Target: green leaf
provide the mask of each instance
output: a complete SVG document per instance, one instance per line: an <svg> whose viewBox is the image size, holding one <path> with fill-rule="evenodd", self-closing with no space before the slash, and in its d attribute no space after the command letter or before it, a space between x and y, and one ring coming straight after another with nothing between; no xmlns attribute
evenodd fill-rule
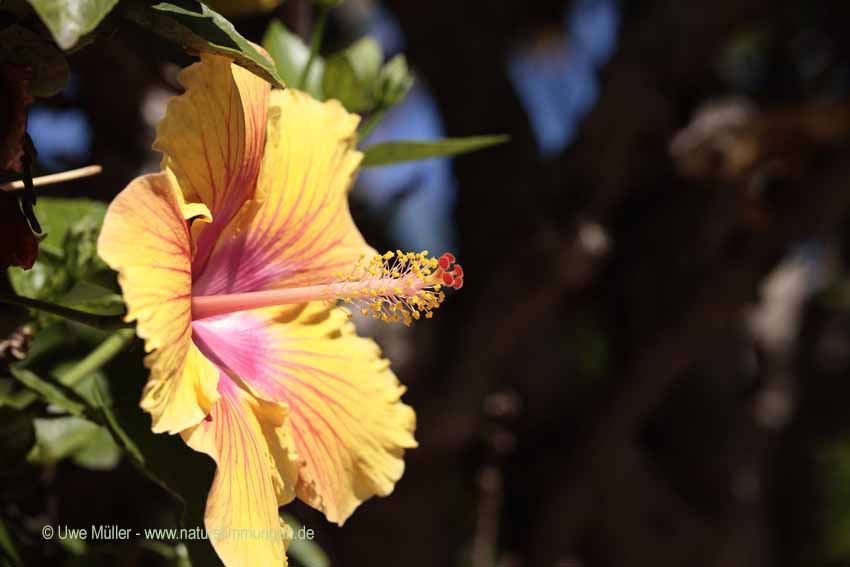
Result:
<svg viewBox="0 0 850 567"><path fill-rule="evenodd" d="M179 2L161 2L151 5L139 0L126 3L124 12L127 17L142 27L164 38L174 42L190 50L213 53L232 57L237 65L242 66L268 81L273 85L282 88L284 84L277 72L274 63L256 49L250 42L240 35L228 20L202 3L191 0L183 0Z"/></svg>
<svg viewBox="0 0 850 567"><path fill-rule="evenodd" d="M33 369L45 362L49 362L55 355L56 350L65 344L69 339L68 327L62 321L53 321L38 331L35 336L25 359L15 364L15 368ZM7 406L19 409L25 408L39 399L39 395L34 391L25 387L13 388L13 384L20 386L16 381L11 379L7 381L0 379L0 406Z"/></svg>
<svg viewBox="0 0 850 567"><path fill-rule="evenodd" d="M80 561L84 560L84 556L88 553L88 544L86 540L81 538L74 538L69 537L65 538L57 538L57 542L66 552Z"/></svg>
<svg viewBox="0 0 850 567"><path fill-rule="evenodd" d="M292 539L287 549L287 555L298 563L304 567L330 567L330 560L322 548L312 539L313 531L305 527L295 518L288 514L281 514L281 517L292 531Z"/></svg>
<svg viewBox="0 0 850 567"><path fill-rule="evenodd" d="M106 210L105 203L86 199L64 199L44 197L39 199L37 208L46 234L39 258L31 269L9 268L8 275L13 288L19 296L55 302L82 312L99 315L118 315L124 312L123 302L118 294L108 288L83 280L90 279L104 279L114 282L114 276L97 254L97 238ZM55 315L38 314L37 320L45 324L56 319Z"/></svg>
<svg viewBox="0 0 850 567"><path fill-rule="evenodd" d="M26 297L18 296L12 293L0 292L0 302L27 308L56 316L102 331L111 331L128 328L133 325L124 321L123 317L98 315L54 303ZM49 318L44 324L48 324L51 322Z"/></svg>
<svg viewBox="0 0 850 567"><path fill-rule="evenodd" d="M365 167L387 165L402 162L457 155L471 152L507 142L510 137L503 135L445 139L434 141L399 141L376 144L362 150L365 156L360 166Z"/></svg>
<svg viewBox="0 0 850 567"><path fill-rule="evenodd" d="M58 322L39 329L35 335L31 344L26 358L15 366L26 368L30 368L35 364L45 360L51 360L53 350L63 344L68 339L68 334L66 326L60 322Z"/></svg>
<svg viewBox="0 0 850 567"><path fill-rule="evenodd" d="M73 224L64 236L63 249L66 262L66 266L72 278L76 280L82 280L97 272L109 269L97 254L97 240L102 222L99 218L86 217Z"/></svg>
<svg viewBox="0 0 850 567"><path fill-rule="evenodd" d="M101 368L79 370L82 364L82 360L77 359L75 360L64 360L55 365L50 371L50 376L60 383L72 389L90 404L97 404L97 399L94 392L95 388L103 388L107 387L108 382L105 374Z"/></svg>
<svg viewBox="0 0 850 567"><path fill-rule="evenodd" d="M328 99L335 99L340 101L346 109L352 112L365 112L374 107L374 102L370 92L362 86L358 80L352 65L346 57L331 57L326 63L322 83L323 92Z"/></svg>
<svg viewBox="0 0 850 567"><path fill-rule="evenodd" d="M91 381L94 403L90 405L85 399L62 383L46 381L29 370L12 366L10 370L15 378L37 393L48 402L64 410L73 416L82 420L96 423L106 428L112 440L129 455L133 463L154 480L158 480L144 468L144 457L133 440L124 430L113 413L110 405L98 387L96 380ZM103 453L93 454L89 452L82 455L83 462L91 462L96 459L102 462L106 457ZM52 455L42 456L35 452L32 458L37 462L40 457L49 459ZM81 443L81 440L72 440L70 451L79 448L76 443ZM41 427L49 433L49 425L41 424ZM79 426L80 432L84 432L88 426ZM64 373L65 379L71 373Z"/></svg>
<svg viewBox="0 0 850 567"><path fill-rule="evenodd" d="M120 425L113 412L110 404L106 403L102 394L95 384L94 393L97 407L102 411L106 424L114 439L130 456L137 465L144 467L145 460L143 455L136 444L133 440Z"/></svg>
<svg viewBox="0 0 850 567"><path fill-rule="evenodd" d="M275 63L277 71L284 84L293 87L297 86L304 68L309 58L309 48L299 37L288 30L279 20L275 19L269 25L264 35L262 42L263 47L268 51ZM304 88L310 95L319 100L324 100L324 95L322 89L322 78L324 74L324 60L317 56L314 60Z"/></svg>
<svg viewBox="0 0 850 567"><path fill-rule="evenodd" d="M44 97L53 96L62 90L68 82L69 74L69 67L64 54L51 42L26 28L16 25L10 25L0 31L0 62L20 65L30 69L29 91L35 96Z"/></svg>
<svg viewBox="0 0 850 567"><path fill-rule="evenodd" d="M80 231L91 230L91 227L98 227L102 224L106 211L106 206L103 202L82 198L65 198L39 197L37 203L36 210L46 236L41 245L48 248L58 254L63 254L64 244L68 232L75 228Z"/></svg>
<svg viewBox="0 0 850 567"><path fill-rule="evenodd" d="M112 470L120 463L122 455L121 449L117 446L108 430L99 426L89 441L72 455L71 459L76 465L89 470Z"/></svg>
<svg viewBox="0 0 850 567"><path fill-rule="evenodd" d="M56 299L62 296L67 290L71 283L63 262L45 254L40 254L40 258L30 270L14 267L8 268L8 276L13 289L17 294L22 296L43 299Z"/></svg>
<svg viewBox="0 0 850 567"><path fill-rule="evenodd" d="M185 492L175 490L170 482L166 481L149 463L136 440L139 439L141 443L145 443L145 436L152 437L161 442L160 436L154 435L150 430L149 422L141 416L134 403L132 417L124 416L124 422L120 421L116 415L111 403L107 403L97 387L95 387L94 392L96 400L96 404L103 422L109 431L114 441L126 452L135 468L147 478L156 484L172 497L178 506L181 515L187 513L187 500L184 496ZM145 422L141 438L131 435L128 430L139 434L139 426L141 422ZM167 467L173 467L175 461L171 460L163 464ZM177 474L187 471L178 469ZM200 547L204 547L204 543L200 543ZM198 509L197 505L192 507ZM202 494L204 489L200 489ZM196 476L193 480L197 480Z"/></svg>
<svg viewBox="0 0 850 567"><path fill-rule="evenodd" d="M21 463L23 463L27 455L35 443L35 431L32 416L27 413L7 407L0 407L0 471L5 472L11 471Z"/></svg>
<svg viewBox="0 0 850 567"><path fill-rule="evenodd" d="M383 60L383 52L378 41L371 37L364 37L352 44L341 53L348 59L359 81L366 87L371 87L374 83L380 71Z"/></svg>
<svg viewBox="0 0 850 567"><path fill-rule="evenodd" d="M9 280L16 294L21 297L52 302L85 314L108 316L121 315L125 310L122 298L111 289L85 280L101 281L108 285L114 285L115 276L97 254L97 239L106 211L106 204L86 199L58 199L43 196L38 203L38 209L46 235L41 245L41 254L33 267L28 270L13 267L8 269ZM34 317L37 322L44 325L56 320L58 316L40 312Z"/></svg>
<svg viewBox="0 0 850 567"><path fill-rule="evenodd" d="M23 565L23 562L16 550L10 534L1 517L0 519L0 560L1 558L0 564L5 565Z"/></svg>
<svg viewBox="0 0 850 567"><path fill-rule="evenodd" d="M34 420L36 439L36 443L28 457L33 464L51 464L66 459L71 459L81 467L93 470L111 470L120 462L121 452L106 429L91 422L77 417L70 416Z"/></svg>
<svg viewBox="0 0 850 567"><path fill-rule="evenodd" d="M61 304L83 312L97 315L112 316L124 314L126 310L123 298L120 294L115 293L111 290L87 281L78 281L61 299Z"/></svg>
<svg viewBox="0 0 850 567"><path fill-rule="evenodd" d="M32 349L34 356L10 366L11 374L29 389L18 393L6 404L15 407L23 407L34 401L39 396L47 402L53 404L78 417L84 417L103 424L106 420L95 413L93 405L101 404L103 398L97 387L106 387L107 381L101 368L125 348L135 335L131 329L122 329L111 334L84 358L78 361L60 362L51 369L51 380L44 379L26 367L35 362L41 357L47 357L57 345L49 338L56 334L49 331L60 328L60 324L46 328L50 350L40 353L34 351L44 349L38 335Z"/></svg>
<svg viewBox="0 0 850 567"><path fill-rule="evenodd" d="M374 109L378 102L375 95L378 91L378 75L380 71L383 54L379 45L373 38L366 37L356 42L343 51L334 55L326 60L325 71L322 84L324 93L327 98L339 100L348 111L363 113Z"/></svg>
<svg viewBox="0 0 850 567"><path fill-rule="evenodd" d="M378 90L377 97L380 107L387 108L393 106L402 100L413 86L414 80L404 55L400 54L394 57L381 69L378 81Z"/></svg>
<svg viewBox="0 0 850 567"><path fill-rule="evenodd" d="M21 409L26 406L18 403L14 392L14 381L10 379L0 377L0 408L4 407L10 407L16 409Z"/></svg>
<svg viewBox="0 0 850 567"><path fill-rule="evenodd" d="M29 0L29 2L51 32L58 45L63 49L67 50L74 46L81 36L93 30L118 2L118 0Z"/></svg>
<svg viewBox="0 0 850 567"><path fill-rule="evenodd" d="M85 401L68 388L46 380L27 369L14 366L9 367L12 375L27 387L39 394L44 400L64 410L75 417L85 418L87 407Z"/></svg>

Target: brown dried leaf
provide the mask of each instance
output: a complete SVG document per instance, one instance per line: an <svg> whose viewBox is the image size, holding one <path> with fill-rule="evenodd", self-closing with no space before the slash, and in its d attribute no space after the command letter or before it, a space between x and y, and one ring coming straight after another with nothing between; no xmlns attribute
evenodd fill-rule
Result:
<svg viewBox="0 0 850 567"><path fill-rule="evenodd" d="M29 91L30 72L25 67L9 64L0 64L0 170L21 172L23 168L22 159L25 153L24 144L26 133L27 113L34 99Z"/></svg>
<svg viewBox="0 0 850 567"><path fill-rule="evenodd" d="M0 193L0 269L4 269L10 266L17 266L28 270L33 266L38 254L38 239L31 229L26 217L22 212L17 196Z"/></svg>

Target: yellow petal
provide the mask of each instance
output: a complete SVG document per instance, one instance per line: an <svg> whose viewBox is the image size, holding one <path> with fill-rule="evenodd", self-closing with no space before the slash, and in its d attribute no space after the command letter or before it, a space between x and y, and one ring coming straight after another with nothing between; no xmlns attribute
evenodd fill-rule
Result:
<svg viewBox="0 0 850 567"><path fill-rule="evenodd" d="M209 263L196 282L196 294L205 295L304 285L328 281L338 272L350 272L362 254L374 254L354 224L348 206L348 191L363 155L354 149L358 116L347 113L337 101L319 102L294 89L272 92L268 116L267 139L254 202L248 204L221 237Z"/></svg>
<svg viewBox="0 0 850 567"><path fill-rule="evenodd" d="M247 199L253 196L263 150L270 84L240 66L235 66L229 58L205 53L201 55L201 61L185 69L179 77L187 92L170 100L165 117L158 127L154 148L163 152L163 166L172 169L187 201L205 203L212 213L213 222L205 228L198 241L198 261L205 262L216 238Z"/></svg>
<svg viewBox="0 0 850 567"><path fill-rule="evenodd" d="M176 433L201 421L218 397L216 390L218 371L193 345L191 326L191 242L186 221L188 216L209 215L205 207L185 204L168 172L137 178L115 198L108 210L98 242L98 252L107 264L117 271L127 307L126 321L137 321L137 334L144 339L147 351L153 351L145 360L151 372L141 406L153 416L153 431Z"/></svg>
<svg viewBox="0 0 850 567"><path fill-rule="evenodd" d="M226 567L252 567L286 565L285 548L286 532L278 515L278 506L291 500L296 471L284 448L289 444L285 434L286 410L285 405L258 400L242 389L227 376L222 376L219 385L221 396L213 408L209 419L182 433L189 446L212 457L217 465L217 471L207 500L205 523L211 543Z"/></svg>
<svg viewBox="0 0 850 567"><path fill-rule="evenodd" d="M341 524L361 502L372 496L389 494L404 471L403 450L414 447L415 413L399 400L404 391L374 342L357 336L346 311L319 303L249 311L195 322L195 331L203 348L213 352L221 364L240 376L254 393L263 399L285 403L289 408L294 446L302 463L296 490L299 498L325 513L328 519Z"/></svg>

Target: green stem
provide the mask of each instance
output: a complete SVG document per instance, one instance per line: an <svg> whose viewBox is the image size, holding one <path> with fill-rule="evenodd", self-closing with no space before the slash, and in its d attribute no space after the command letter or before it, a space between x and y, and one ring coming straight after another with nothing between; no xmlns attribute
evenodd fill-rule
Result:
<svg viewBox="0 0 850 567"><path fill-rule="evenodd" d="M77 385L80 381L106 364L126 347L133 339L135 335L132 329L120 329L112 334L99 345L90 353L72 368L59 376L59 380L64 384L72 387Z"/></svg>
<svg viewBox="0 0 850 567"><path fill-rule="evenodd" d="M132 329L121 329L109 336L89 354L70 369L56 377L61 384L72 388L76 386L84 379L107 363L130 343L135 335ZM20 392L14 399L11 405L17 409L23 409L38 399L38 393L29 386L30 389Z"/></svg>
<svg viewBox="0 0 850 567"><path fill-rule="evenodd" d="M35 299L15 295L7 293L0 293L0 303L7 303L46 312L102 330L113 330L132 327L132 324L125 323L121 317L97 315Z"/></svg>
<svg viewBox="0 0 850 567"><path fill-rule="evenodd" d="M312 66L318 55L322 40L330 8L329 6L322 6L318 8L317 22L313 30L311 38L311 43L309 57L300 77L298 84L299 89L304 89Z"/></svg>
<svg viewBox="0 0 850 567"><path fill-rule="evenodd" d="M361 141L366 139L380 122L383 118L386 112L386 109L376 109L363 123L358 132L358 139Z"/></svg>

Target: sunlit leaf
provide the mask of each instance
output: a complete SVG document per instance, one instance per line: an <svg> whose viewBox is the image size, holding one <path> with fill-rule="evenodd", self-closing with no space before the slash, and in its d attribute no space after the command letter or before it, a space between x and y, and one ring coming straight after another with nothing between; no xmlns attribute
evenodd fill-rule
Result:
<svg viewBox="0 0 850 567"><path fill-rule="evenodd" d="M437 141L397 141L376 144L363 149L364 157L361 165L365 167L385 165L402 162L457 155L471 152L507 142L510 137L502 135L497 135L435 140Z"/></svg>
<svg viewBox="0 0 850 567"><path fill-rule="evenodd" d="M118 315L124 312L123 300L112 290L86 280L106 280L107 284L114 281L114 276L97 254L96 241L106 208L103 203L86 199L62 199L46 197L39 199L37 207L46 236L42 243L39 258L30 270L12 267L8 269L9 279L15 292L20 296L48 301L97 315ZM57 317L37 312L34 316L37 322L45 325Z"/></svg>
<svg viewBox="0 0 850 567"><path fill-rule="evenodd" d="M100 258L97 252L97 240L103 220L89 217L75 222L66 233L63 244L63 249L66 265L72 277L77 280L81 280L96 272L107 270L107 266Z"/></svg>
<svg viewBox="0 0 850 567"><path fill-rule="evenodd" d="M380 72L383 59L383 51L376 39L368 36L360 39L348 47L338 55L342 55L349 60L357 78L365 85L371 87Z"/></svg>
<svg viewBox="0 0 850 567"><path fill-rule="evenodd" d="M220 54L232 57L237 64L244 67L278 87L284 86L273 62L253 46L250 42L240 35L228 20L202 3L189 0L182 0L178 2L159 2L152 5L138 0L126 2L124 13L127 17L144 28L164 38L174 42L190 50Z"/></svg>
<svg viewBox="0 0 850 567"><path fill-rule="evenodd" d="M288 30L280 21L275 19L269 25L263 38L262 44L274 61L279 75L284 83L290 87L298 87L302 72L309 58L309 47L296 35ZM322 78L324 74L324 59L318 55L314 60L303 89L318 100L324 100L324 95L322 89Z"/></svg>
<svg viewBox="0 0 850 567"><path fill-rule="evenodd" d="M325 63L325 70L322 82L324 94L327 98L339 100L348 111L364 113L377 107L378 77L383 57L379 44L372 38L367 37L356 42L344 50L328 58Z"/></svg>
<svg viewBox="0 0 850 567"><path fill-rule="evenodd" d="M326 63L322 83L323 92L328 99L339 100L348 111L355 112L365 112L374 107L374 101L369 91L363 87L358 80L353 67L349 60L344 57L331 57Z"/></svg>
<svg viewBox="0 0 850 567"><path fill-rule="evenodd" d="M403 100L413 85L414 80L404 55L400 54L394 57L385 65L381 69L378 80L378 89L377 98L380 106L386 108L394 105Z"/></svg>
<svg viewBox="0 0 850 567"><path fill-rule="evenodd" d="M36 208L43 230L46 235L42 245L59 254L63 253L65 238L69 231L74 227L100 226L106 213L106 206L103 202L82 198L67 198L39 197Z"/></svg>
<svg viewBox="0 0 850 567"><path fill-rule="evenodd" d="M75 0L71 1L55 0L29 0L29 2L51 32L58 45L62 48L67 50L74 46L81 36L93 30L118 2L118 0Z"/></svg>

